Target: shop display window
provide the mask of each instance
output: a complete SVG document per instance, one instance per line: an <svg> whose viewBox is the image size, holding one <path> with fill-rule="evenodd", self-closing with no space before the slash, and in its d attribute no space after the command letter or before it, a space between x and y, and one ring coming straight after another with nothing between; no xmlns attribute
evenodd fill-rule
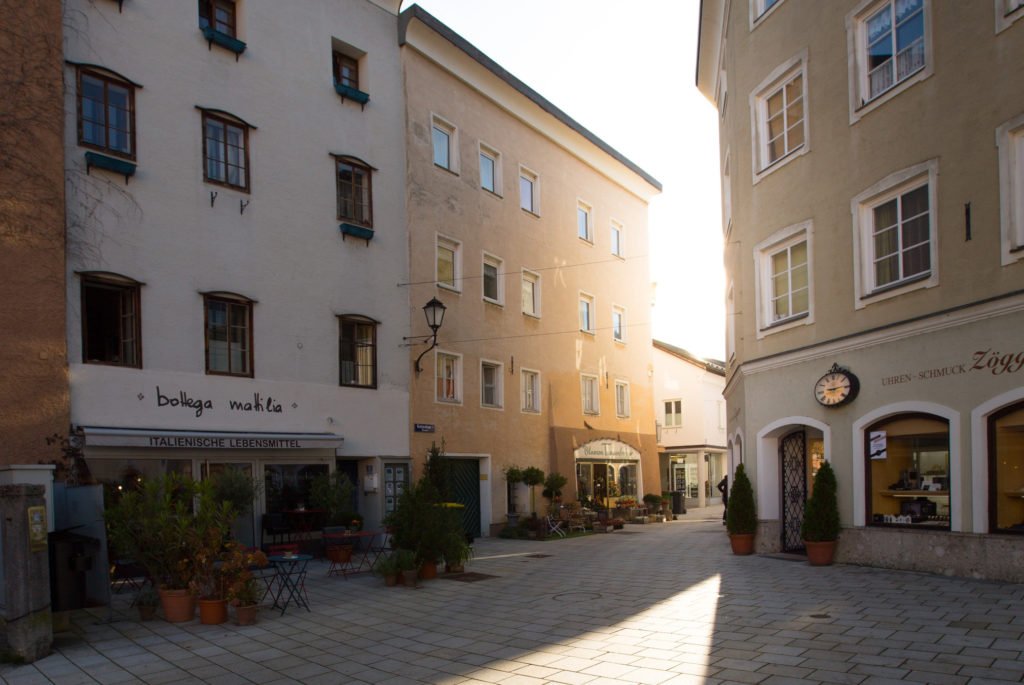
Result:
<svg viewBox="0 0 1024 685"><path fill-rule="evenodd" d="M264 468L266 506L266 513L277 513L304 510L308 504L312 480L319 475L328 473L328 466L324 464L266 464Z"/></svg>
<svg viewBox="0 0 1024 685"><path fill-rule="evenodd" d="M990 489L990 530L994 532L1024 534L1024 403L1019 403L994 415L989 421Z"/></svg>
<svg viewBox="0 0 1024 685"><path fill-rule="evenodd" d="M893 416L873 425L866 431L865 440L868 522L872 525L895 525L950 530L949 426L946 420L922 414Z"/></svg>

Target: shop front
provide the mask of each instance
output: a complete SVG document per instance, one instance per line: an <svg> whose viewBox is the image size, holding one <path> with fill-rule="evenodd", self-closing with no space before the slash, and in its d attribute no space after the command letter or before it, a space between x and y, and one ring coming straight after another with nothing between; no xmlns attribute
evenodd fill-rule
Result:
<svg viewBox="0 0 1024 685"><path fill-rule="evenodd" d="M626 443L609 439L603 439L586 443L574 451L577 499L581 501L590 501L604 508L612 507L620 497L631 497L637 500L642 499L643 491L642 487L641 456L640 452Z"/></svg>

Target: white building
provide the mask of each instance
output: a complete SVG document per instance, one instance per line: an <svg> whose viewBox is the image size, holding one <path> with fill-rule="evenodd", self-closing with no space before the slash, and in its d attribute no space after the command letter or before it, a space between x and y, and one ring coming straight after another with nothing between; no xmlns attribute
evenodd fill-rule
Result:
<svg viewBox="0 0 1024 685"><path fill-rule="evenodd" d="M197 477L232 463L266 479L251 528L258 535L260 513L300 508L309 477L339 467L358 482L357 508L372 526L384 511L384 475L408 469L408 424L408 295L398 284L408 279L404 198L403 95L396 31L397 0L305 0L299 4L260 0L196 2L65 0L69 359L73 428L84 434L86 459L94 477L112 484L169 471L186 471Z"/></svg>
<svg viewBox="0 0 1024 685"><path fill-rule="evenodd" d="M720 363L700 359L685 350L658 340L653 340L653 351L655 411L658 428L659 466L665 491L685 492L686 507L702 507L722 502L716 486L727 472L725 401L722 394L725 386L725 369Z"/></svg>

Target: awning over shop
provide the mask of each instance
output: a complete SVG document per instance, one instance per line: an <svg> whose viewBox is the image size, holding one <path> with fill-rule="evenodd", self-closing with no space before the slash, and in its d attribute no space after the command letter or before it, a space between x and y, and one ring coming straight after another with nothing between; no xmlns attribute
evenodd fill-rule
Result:
<svg viewBox="0 0 1024 685"><path fill-rule="evenodd" d="M193 431L135 428L117 428L81 426L86 446L115 447L139 447L185 449L258 449L262 450L315 449L340 449L344 440L343 436L331 433L279 433L212 431Z"/></svg>

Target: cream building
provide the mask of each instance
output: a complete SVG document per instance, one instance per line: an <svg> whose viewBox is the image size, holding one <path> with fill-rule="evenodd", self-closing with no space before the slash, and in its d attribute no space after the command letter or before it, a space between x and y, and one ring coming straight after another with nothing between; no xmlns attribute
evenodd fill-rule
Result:
<svg viewBox="0 0 1024 685"><path fill-rule="evenodd" d="M411 453L418 464L434 441L456 460L459 500L465 502L467 528L482 535L503 523L511 502L502 471L510 465L533 466L568 477L565 500L606 495L610 487L638 496L660 488L654 430L646 204L660 189L658 182L420 8L413 6L400 15L400 38L406 90L410 264L408 295L413 337L409 366L422 357L411 381ZM421 343L430 333L420 308L434 297L447 306L435 349ZM529 510L528 497L518 497L519 511ZM537 489L537 512L547 511Z"/></svg>
<svg viewBox="0 0 1024 685"><path fill-rule="evenodd" d="M253 0L199 2L67 0L65 12L65 129L68 229L67 317L72 424L84 439L84 454L94 477L113 486L172 470L200 477L224 468L240 469L265 482L251 520L240 524L242 539L259 538L260 514L302 510L313 475L341 468L359 485L355 505L373 527L383 518L380 473L409 468L407 424L409 367L402 341L409 331L407 293L394 285L407 279L403 92L396 31L398 1L308 0L299 3Z"/></svg>
<svg viewBox="0 0 1024 685"><path fill-rule="evenodd" d="M725 403L722 393L725 385L724 369L719 362L700 359L683 349L662 341L653 340L653 351L655 413L658 425L659 466L663 491L682 492L687 508L699 508L721 503L721 496L716 486L728 472L726 441Z"/></svg>
<svg viewBox="0 0 1024 685"><path fill-rule="evenodd" d="M696 85L719 108L727 297L727 373L728 433L733 462L745 462L755 484L759 520L759 550L800 550L799 528L810 479L822 459L831 461L837 473L842 523L839 558L848 562L1018 581L1024 577L1024 297L1024 90L1008 85L1024 83L1024 14L1021 1L943 2L932 0L703 0Z"/></svg>

